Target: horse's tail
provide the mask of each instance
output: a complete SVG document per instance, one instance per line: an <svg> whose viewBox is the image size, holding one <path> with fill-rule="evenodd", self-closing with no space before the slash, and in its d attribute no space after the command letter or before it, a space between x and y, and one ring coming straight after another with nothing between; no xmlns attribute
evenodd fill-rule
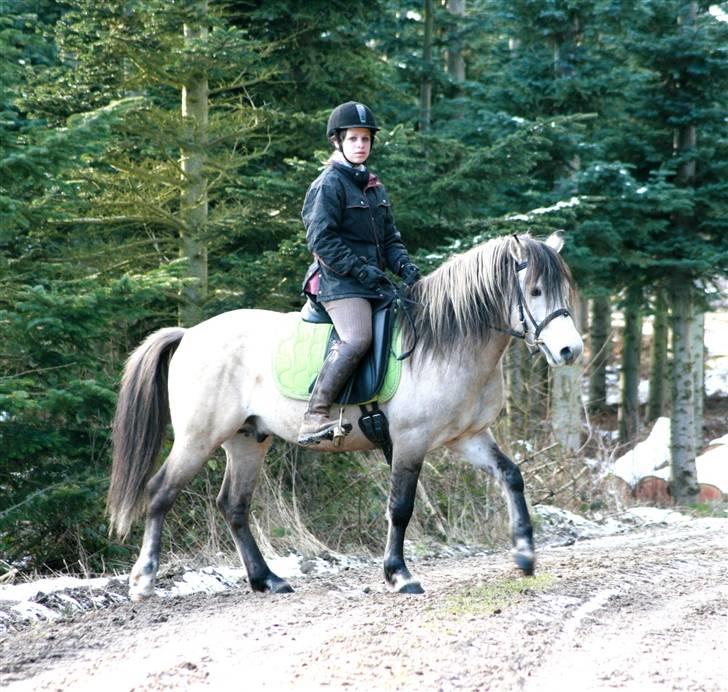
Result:
<svg viewBox="0 0 728 692"><path fill-rule="evenodd" d="M169 361L185 333L185 328L173 327L160 329L149 336L130 356L125 367L120 389L112 428L113 458L107 508L111 523L111 531L123 538L128 534L133 522L143 509L145 498L145 487L154 470L155 461L162 445L165 428L169 420L167 381Z"/></svg>

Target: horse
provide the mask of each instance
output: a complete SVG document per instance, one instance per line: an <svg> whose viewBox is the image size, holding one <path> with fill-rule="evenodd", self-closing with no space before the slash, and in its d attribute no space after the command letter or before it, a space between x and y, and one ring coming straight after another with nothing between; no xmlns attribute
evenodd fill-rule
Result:
<svg viewBox="0 0 728 692"><path fill-rule="evenodd" d="M512 337L523 339L531 352L543 354L551 367L573 364L584 347L568 307L574 286L570 271L559 254L564 239L556 233L544 241L524 235L495 237L452 257L412 286L407 320L402 312L397 319L404 343L416 344L410 357L404 361L396 394L380 405L388 420L392 444L390 484L387 508L388 530L383 562L385 586L394 593L424 593L421 583L408 569L404 554L405 533L413 510L418 479L426 453L445 447L496 478L507 501L514 563L526 576L535 573L534 542L522 475L517 465L500 449L490 429L504 403L502 359ZM253 590L274 593L293 592L289 583L270 570L249 527L251 501L261 466L275 436L295 445L306 402L284 397L274 381L272 356L282 335L294 329L300 314L243 308L219 314L190 328L164 327L149 335L129 356L123 372L112 429L113 457L107 505L112 530L124 539L136 519L146 510L143 543L129 577L130 599L140 601L154 594L163 521L176 498L220 445L226 454L226 467L216 503L226 521ZM328 440L315 447L319 452L371 450L375 446L356 428L336 447ZM156 464L170 419L174 436L170 453L157 471ZM352 421L359 409L351 405L343 414Z"/></svg>

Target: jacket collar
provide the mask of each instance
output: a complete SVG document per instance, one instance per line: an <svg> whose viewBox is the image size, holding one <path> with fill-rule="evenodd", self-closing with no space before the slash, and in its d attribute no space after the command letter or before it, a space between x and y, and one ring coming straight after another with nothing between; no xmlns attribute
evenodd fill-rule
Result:
<svg viewBox="0 0 728 692"><path fill-rule="evenodd" d="M363 189L369 186L370 174L367 168L363 166L359 167L353 167L344 162L340 162L334 159L331 164L334 169L342 173L348 177L359 187Z"/></svg>

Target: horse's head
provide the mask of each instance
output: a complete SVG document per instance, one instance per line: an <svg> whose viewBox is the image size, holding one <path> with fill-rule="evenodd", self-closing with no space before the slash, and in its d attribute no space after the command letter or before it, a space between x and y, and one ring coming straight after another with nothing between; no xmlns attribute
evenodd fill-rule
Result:
<svg viewBox="0 0 728 692"><path fill-rule="evenodd" d="M512 236L510 252L515 268L517 301L512 310L511 319L512 333L524 339L531 353L540 350L552 367L572 364L583 351L583 342L569 311L569 297L574 288L570 272L559 253L563 245L563 237L555 232L544 242L527 237Z"/></svg>

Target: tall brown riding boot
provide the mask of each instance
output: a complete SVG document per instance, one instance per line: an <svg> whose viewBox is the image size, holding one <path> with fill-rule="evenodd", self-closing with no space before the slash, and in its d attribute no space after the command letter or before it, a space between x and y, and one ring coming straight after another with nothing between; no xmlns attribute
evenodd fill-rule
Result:
<svg viewBox="0 0 728 692"><path fill-rule="evenodd" d="M318 376L309 400L309 404L298 436L298 443L303 445L314 444L333 435L333 429L339 425L339 419L330 419L330 408L349 378L353 374L360 359L359 354L347 344L342 342L338 342L333 345L324 362ZM344 428L352 429L349 421L342 421Z"/></svg>

